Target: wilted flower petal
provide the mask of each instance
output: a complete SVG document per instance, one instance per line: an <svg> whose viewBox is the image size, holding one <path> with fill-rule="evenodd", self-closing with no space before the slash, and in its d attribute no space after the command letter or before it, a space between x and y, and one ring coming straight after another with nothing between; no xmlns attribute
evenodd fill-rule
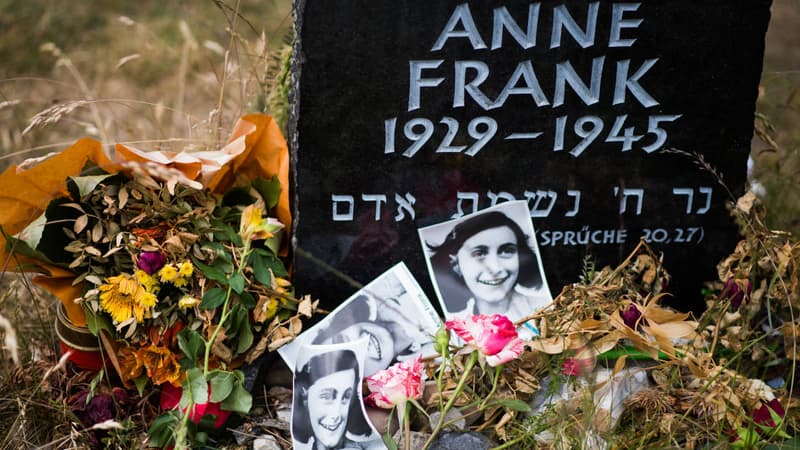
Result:
<svg viewBox="0 0 800 450"><path fill-rule="evenodd" d="M635 330L638 321L642 315L641 311L638 308L634 303L631 303L621 314L624 322L628 327Z"/></svg>
<svg viewBox="0 0 800 450"><path fill-rule="evenodd" d="M162 268L166 262L166 257L161 252L155 251L144 251L139 254L137 262L137 267L145 272L149 275L152 275Z"/></svg>
<svg viewBox="0 0 800 450"><path fill-rule="evenodd" d="M136 358L141 361L147 372L147 376L152 380L155 385L170 383L174 385L179 385L181 376L180 365L175 355L168 348L151 345L136 351Z"/></svg>
<svg viewBox="0 0 800 450"><path fill-rule="evenodd" d="M731 305L734 309L738 309L744 300L749 300L752 289L752 285L749 280L737 280L733 278L729 278L726 282L724 287L720 294L720 299L730 301ZM742 289L741 285L744 285L744 289Z"/></svg>
<svg viewBox="0 0 800 450"><path fill-rule="evenodd" d="M283 224L276 219L270 218L263 218L261 209L252 204L243 209L240 221L240 228L239 232L243 239L248 240L253 240L270 239L279 231L283 228Z"/></svg>
<svg viewBox="0 0 800 450"><path fill-rule="evenodd" d="M197 298L190 295L185 295L181 297L178 303L179 308L184 309L191 308L197 306L201 303L201 300Z"/></svg>
<svg viewBox="0 0 800 450"><path fill-rule="evenodd" d="M752 417L754 422L757 424L769 427L775 427L776 425L772 416L771 411L774 411L779 417L783 418L785 415L785 411L776 397L766 404L762 404L760 407L753 411Z"/></svg>

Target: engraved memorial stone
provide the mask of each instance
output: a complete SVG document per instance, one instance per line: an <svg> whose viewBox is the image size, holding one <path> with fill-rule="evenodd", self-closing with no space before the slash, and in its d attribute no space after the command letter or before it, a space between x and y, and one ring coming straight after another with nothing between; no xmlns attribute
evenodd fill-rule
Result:
<svg viewBox="0 0 800 450"><path fill-rule="evenodd" d="M644 237L657 252L663 252L665 265L672 275L672 304L683 309L700 309L702 282L715 278L714 265L734 248L738 230L726 211L725 202L742 193L771 0L736 0L624 2L571 0L561 1L444 1L307 0L296 3L297 34L293 75L293 110L290 132L295 180L295 278L298 288L334 305L401 260L405 262L432 298L433 294L415 230L509 200L527 200L548 281L554 295L566 284L577 281L586 254L600 265L617 264ZM717 174L699 167L700 156ZM694 156L668 151L675 148Z"/></svg>

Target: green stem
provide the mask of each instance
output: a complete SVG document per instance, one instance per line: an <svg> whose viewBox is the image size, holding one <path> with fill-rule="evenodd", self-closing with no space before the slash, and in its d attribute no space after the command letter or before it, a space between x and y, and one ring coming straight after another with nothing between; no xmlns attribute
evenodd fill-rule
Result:
<svg viewBox="0 0 800 450"><path fill-rule="evenodd" d="M453 394L440 412L440 416L437 424L432 433L423 446L423 449L427 449L432 443L436 436L441 432L447 413L452 407L456 400L463 390L467 379L478 359L478 350L472 352L457 386Z"/></svg>
<svg viewBox="0 0 800 450"><path fill-rule="evenodd" d="M175 437L174 450L182 450L190 448L186 446L186 438L188 426L188 422L191 411L194 405L194 401L190 394L190 397L187 408L184 412L180 422L178 428L175 432Z"/></svg>
<svg viewBox="0 0 800 450"><path fill-rule="evenodd" d="M410 441L410 409L405 402L399 405L399 412L401 412L403 417L404 439L404 450L411 450Z"/></svg>
<svg viewBox="0 0 800 450"><path fill-rule="evenodd" d="M204 361L203 374L207 377L208 373L208 369L211 351L214 343L224 322L225 322L230 314L229 308L232 291L232 288L229 281L227 289L226 295L219 323L206 344L204 355ZM239 263L237 267L236 274L241 275L246 265L246 261L249 254L251 241L248 238L244 243Z"/></svg>
<svg viewBox="0 0 800 450"><path fill-rule="evenodd" d="M523 435L519 437L518 437L499 446L493 448L492 450L500 450L508 448L514 445L523 440L523 439L527 436Z"/></svg>
<svg viewBox="0 0 800 450"><path fill-rule="evenodd" d="M220 320L214 331L206 344L204 355L204 365L203 372L204 376L207 376L211 350L221 328L226 319L229 314L227 310L231 296L232 289L230 285L228 285L226 296Z"/></svg>
<svg viewBox="0 0 800 450"><path fill-rule="evenodd" d="M481 403L478 409L483 410L486 406L486 404L489 400L495 393L497 389L500 374L504 366L505 365L501 364L496 366L494 375L492 388L490 392L484 399Z"/></svg>
<svg viewBox="0 0 800 450"><path fill-rule="evenodd" d="M438 375L436 380L437 386L437 392L441 394L443 387L443 376L444 372L448 359L445 355L442 355L442 362L439 368ZM443 407L443 402L442 397L443 396L439 395L438 400L438 405L440 412Z"/></svg>

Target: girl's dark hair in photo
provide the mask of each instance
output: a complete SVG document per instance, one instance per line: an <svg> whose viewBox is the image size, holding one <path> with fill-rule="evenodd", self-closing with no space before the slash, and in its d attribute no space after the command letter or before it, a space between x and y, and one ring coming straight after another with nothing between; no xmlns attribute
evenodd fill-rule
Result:
<svg viewBox="0 0 800 450"><path fill-rule="evenodd" d="M380 326L388 331L394 340L395 346L405 346L405 348L401 348L396 356L399 356L413 353L412 348L414 344L408 334L403 330L403 326L399 323L382 320L371 319L368 304L371 300L368 296L362 294L357 297L348 305L334 315L325 328L320 329L318 333L313 339L312 344L324 344L330 339L329 343L334 344L345 342L344 340L339 339L341 331L353 325L361 323L371 323ZM377 300L378 307L382 306L383 300ZM392 363L397 362L397 358L395 358Z"/></svg>
<svg viewBox="0 0 800 450"><path fill-rule="evenodd" d="M519 271L517 284L529 289L539 289L543 284L537 257L533 250L528 243L528 238L522 230L519 224L501 212L492 211L479 214L456 224L441 244L436 245L426 241L426 245L433 254L431 260L443 296L448 297L446 293L463 291L466 296L462 299L446 298L446 302L451 310L459 309L454 303L461 301L464 305L470 294L463 281L454 271L454 267L456 255L467 239L485 230L502 227L507 227L511 229L516 238L519 262Z"/></svg>
<svg viewBox="0 0 800 450"><path fill-rule="evenodd" d="M300 442L307 443L313 434L306 403L306 396L309 388L319 379L337 372L350 370L354 372L353 394L350 404L346 427L346 432L357 435L366 436L371 434L372 430L367 420L362 413L358 388L361 381L359 375L359 366L354 352L350 350L336 350L315 355L295 374L294 383L294 391L292 423L292 432L294 439Z"/></svg>

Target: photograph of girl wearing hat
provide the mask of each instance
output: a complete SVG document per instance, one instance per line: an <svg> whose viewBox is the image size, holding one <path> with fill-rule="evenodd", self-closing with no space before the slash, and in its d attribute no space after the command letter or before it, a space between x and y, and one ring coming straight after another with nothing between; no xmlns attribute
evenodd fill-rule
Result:
<svg viewBox="0 0 800 450"><path fill-rule="evenodd" d="M363 337L367 337L366 356L363 375L368 376L397 362L421 354L426 355L433 354L433 336L440 325L434 309L412 277L404 264L400 263L360 290L313 327L302 333L295 341L280 348L279 352L290 367L294 364L300 346L306 344L333 344L353 341Z"/></svg>
<svg viewBox="0 0 800 450"><path fill-rule="evenodd" d="M521 319L550 304L552 299L542 267L527 203L523 201L506 202L451 221L420 229L419 233L428 257L427 262L440 302L448 317L464 317L476 314L503 314L513 321ZM527 337L539 334L533 323L526 323Z"/></svg>
<svg viewBox="0 0 800 450"><path fill-rule="evenodd" d="M358 361L354 351L342 349L331 350L329 346L320 346L324 351L312 355L304 365L295 372L291 431L294 449L311 450L356 449L380 449L385 448L380 438L372 429L363 412L359 390L361 379Z"/></svg>

